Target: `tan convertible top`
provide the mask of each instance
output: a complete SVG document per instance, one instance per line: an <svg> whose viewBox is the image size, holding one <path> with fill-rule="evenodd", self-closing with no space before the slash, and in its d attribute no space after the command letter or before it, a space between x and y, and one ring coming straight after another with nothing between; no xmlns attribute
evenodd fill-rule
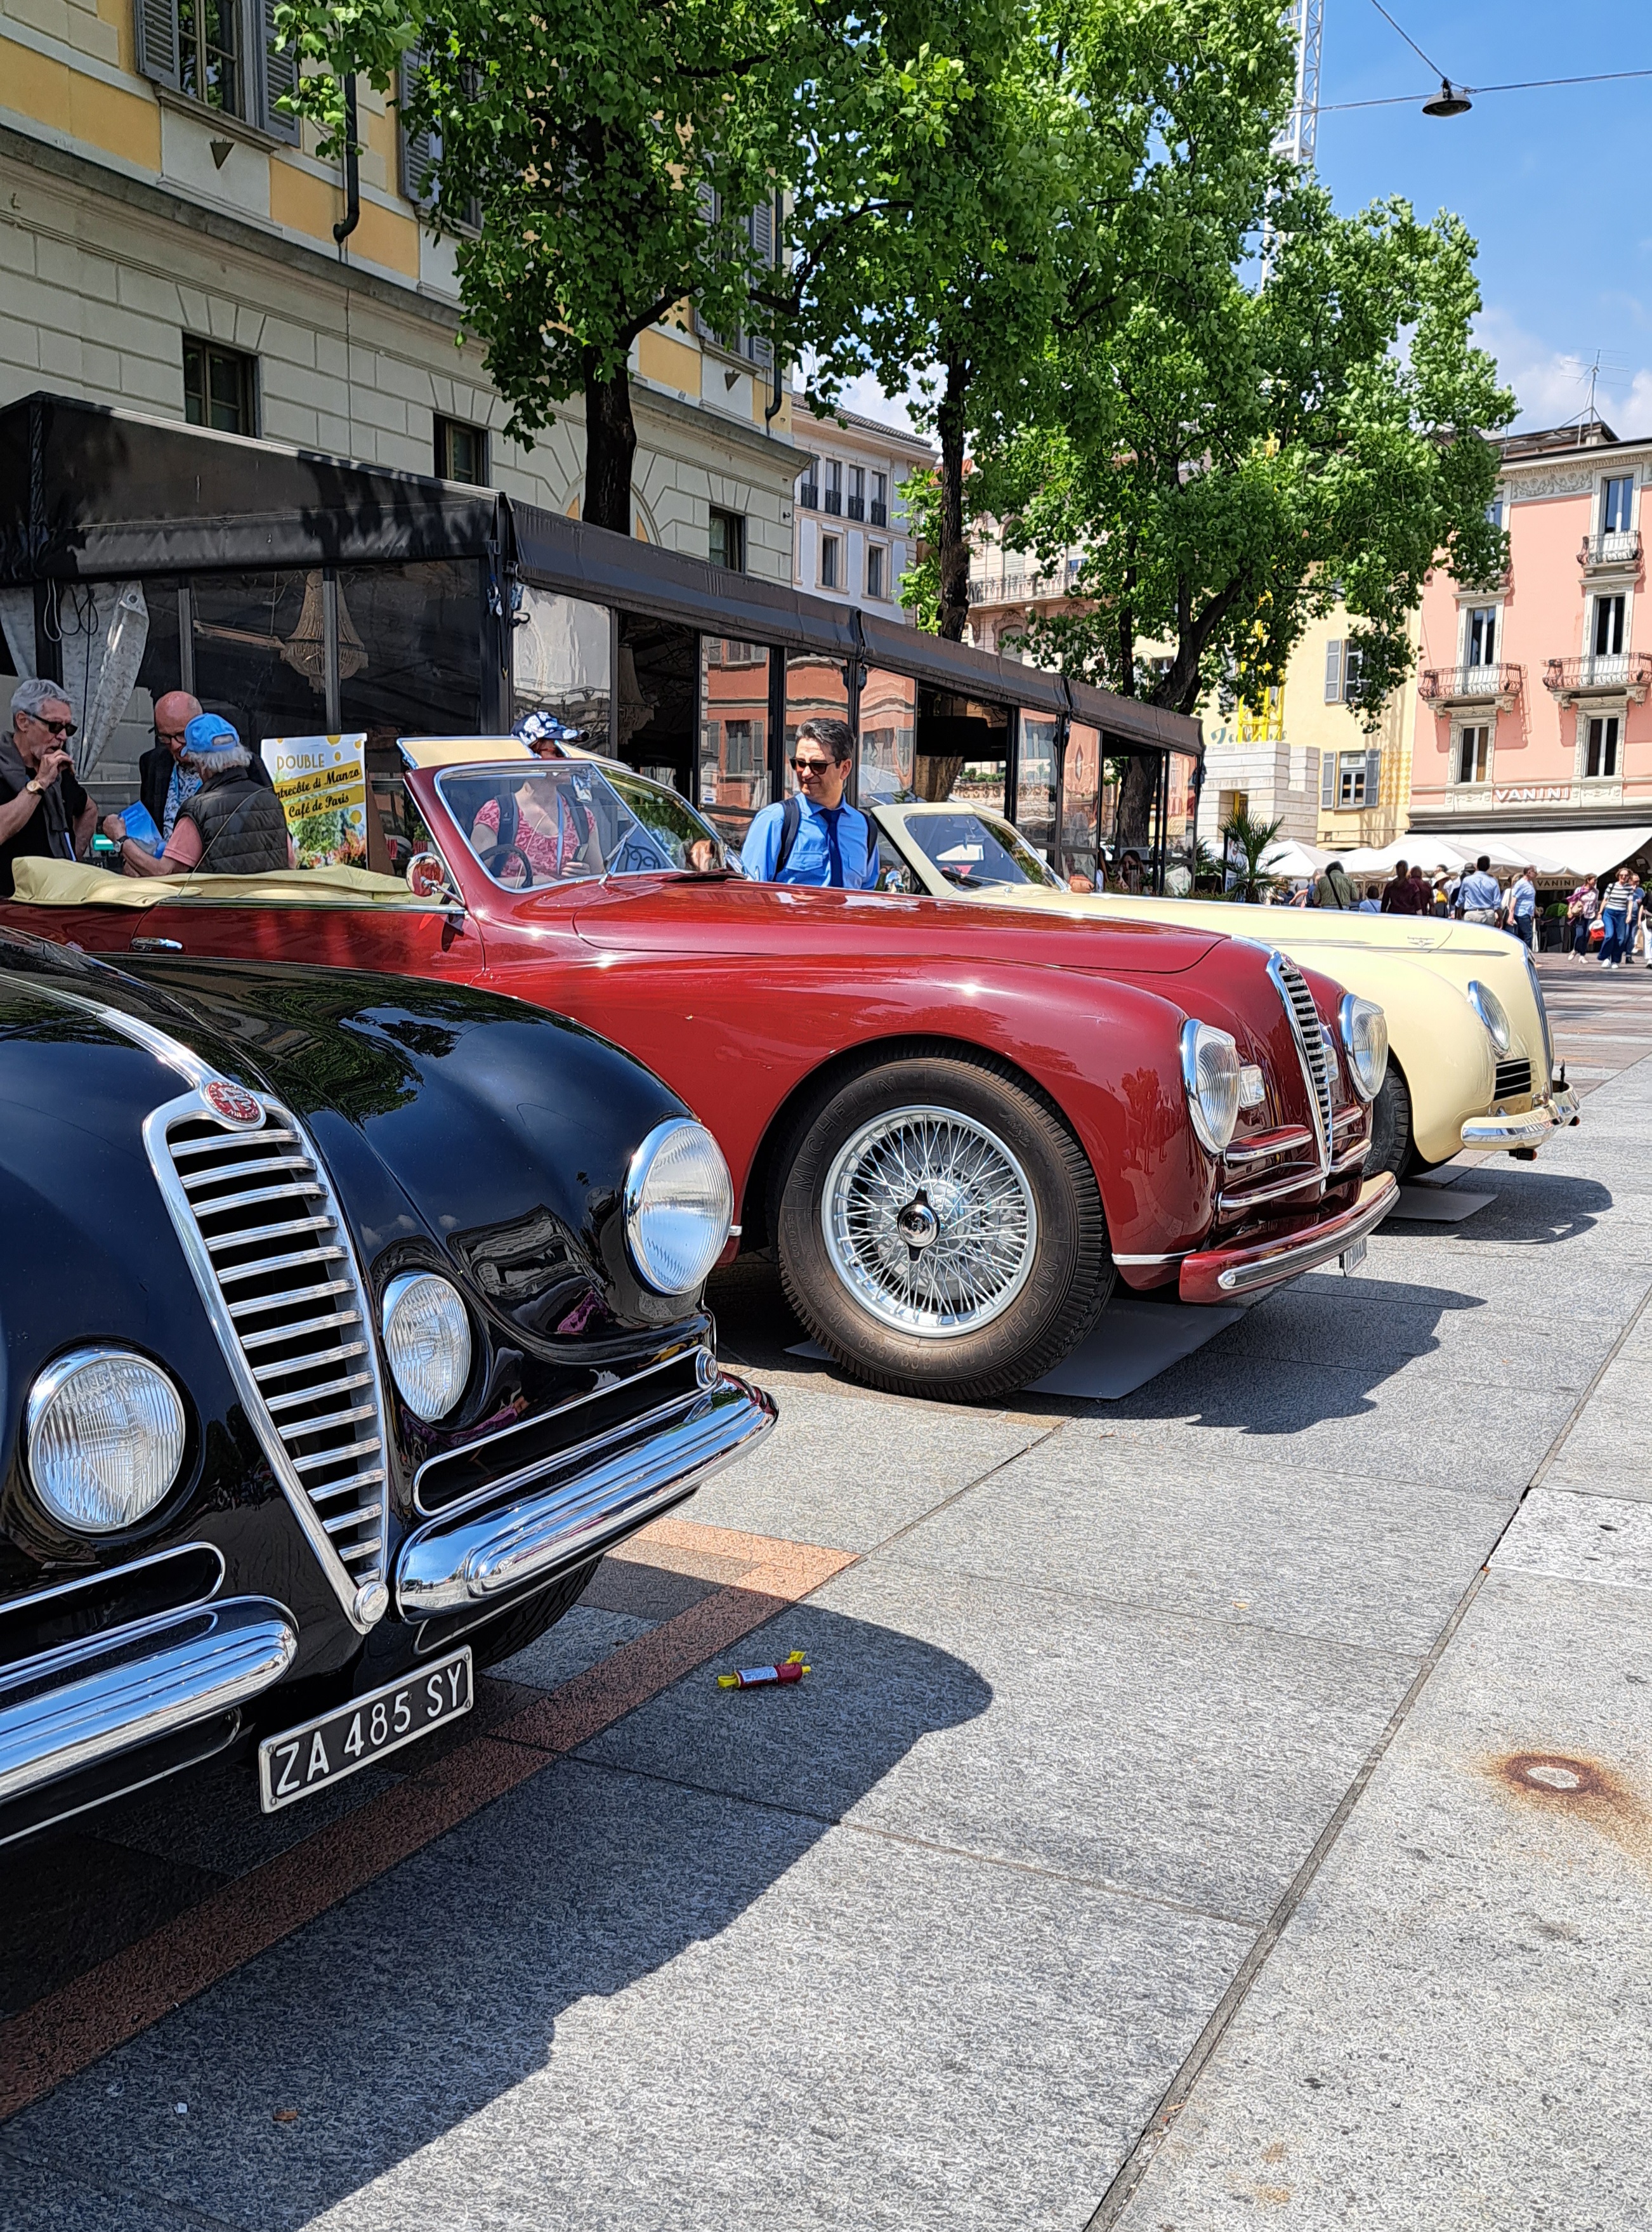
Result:
<svg viewBox="0 0 1652 2232"><path fill-rule="evenodd" d="M432 905L411 893L406 884L395 877L346 866L274 872L255 876L209 874L174 878L125 876L92 866L53 859L24 857L14 862L15 898L19 903L50 906L107 905L142 911L166 903L188 903L192 899L217 904L299 904L315 906Z"/></svg>

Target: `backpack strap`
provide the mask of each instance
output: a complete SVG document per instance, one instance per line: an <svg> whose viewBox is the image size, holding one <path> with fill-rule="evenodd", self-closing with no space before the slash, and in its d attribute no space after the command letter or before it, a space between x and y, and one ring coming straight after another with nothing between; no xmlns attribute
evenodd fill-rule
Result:
<svg viewBox="0 0 1652 2232"><path fill-rule="evenodd" d="M801 827L802 809L800 799L794 794L786 800L782 812L780 840L772 875L772 880L780 880L794 849Z"/></svg>

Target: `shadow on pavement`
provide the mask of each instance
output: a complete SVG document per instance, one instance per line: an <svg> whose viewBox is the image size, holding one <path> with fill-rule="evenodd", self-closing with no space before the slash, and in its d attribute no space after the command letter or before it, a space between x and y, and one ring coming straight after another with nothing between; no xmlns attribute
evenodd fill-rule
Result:
<svg viewBox="0 0 1652 2232"><path fill-rule="evenodd" d="M1581 1237L1614 1205L1610 1190L1600 1182L1530 1169L1515 1178L1502 1176L1502 1183L1480 1170L1467 1174L1462 1191L1479 1191L1486 1182L1496 1186L1495 1199L1458 1223L1409 1219L1398 1210L1385 1219L1378 1232L1403 1231L1410 1237L1422 1234L1483 1245L1552 1245Z"/></svg>
<svg viewBox="0 0 1652 2232"><path fill-rule="evenodd" d="M806 1647L817 1673L792 1690L721 1692L708 1664L580 1753L556 1762L15 2118L0 2137L0 2220L23 2226L70 2221L81 2232L202 2221L264 2232L306 2225L500 2101L553 2062L560 2022L577 2007L580 2031L533 2112L567 2114L575 2151L602 2151L605 2120L639 2080L635 2024L595 2008L729 1931L924 1736L975 1717L991 1703L990 1685L963 1660L887 1628L802 1604L714 1664L763 1663L789 1647ZM670 1713L670 1772L625 1765L624 1742L658 1710ZM558 2222L554 2129L534 2141L542 2222ZM769 1961L799 1924L781 1905L758 1924ZM718 1956L718 1990L742 1982L739 1956ZM684 1992L716 1995L697 1963L684 1974ZM644 2084L669 2080L665 2063L645 2065ZM452 2222L470 2222L464 2196L454 2195ZM753 2003L750 2022L766 2028L775 2013ZM720 2042L709 2034L694 2051L714 2058ZM382 2203L358 2203L376 2224ZM682 2030L660 2053L681 2053Z"/></svg>

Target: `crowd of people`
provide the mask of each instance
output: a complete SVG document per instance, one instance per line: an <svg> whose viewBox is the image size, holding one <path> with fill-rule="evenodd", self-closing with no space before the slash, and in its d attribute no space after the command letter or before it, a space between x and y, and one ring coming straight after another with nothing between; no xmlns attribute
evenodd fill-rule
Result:
<svg viewBox="0 0 1652 2232"><path fill-rule="evenodd" d="M1481 854L1471 868L1429 871L1399 859L1389 880L1355 886L1340 859L1332 858L1317 877L1297 885L1289 904L1352 912L1456 918L1504 930L1536 951L1540 910L1536 869L1529 865L1519 867L1506 886L1500 883L1487 855ZM1591 874L1577 884L1565 905L1565 943L1574 959L1597 956L1604 968L1623 967L1639 957L1652 967L1652 912L1644 909L1645 892L1637 872L1623 866L1602 882Z"/></svg>

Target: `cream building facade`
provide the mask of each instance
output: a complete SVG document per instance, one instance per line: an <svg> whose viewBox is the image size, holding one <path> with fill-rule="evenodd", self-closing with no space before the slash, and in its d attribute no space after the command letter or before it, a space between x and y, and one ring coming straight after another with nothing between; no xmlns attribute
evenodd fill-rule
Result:
<svg viewBox="0 0 1652 2232"><path fill-rule="evenodd" d="M866 606L896 621L910 621L900 601L901 583L917 555L917 542L907 515L904 488L910 473L938 466L938 452L920 437L847 410L829 411L800 394L793 398L795 445L804 452L795 490L795 546L794 579L797 587L840 603Z"/></svg>
<svg viewBox="0 0 1652 2232"><path fill-rule="evenodd" d="M262 46L267 0L227 0L212 18L229 46L198 51L175 0L0 0L0 405L41 390L314 449L366 464L489 483L516 498L578 516L584 434L577 397L530 448L504 438L505 410L461 329L452 251L419 223L417 160L398 133L394 105L360 87L359 203L354 224L343 165L317 158L314 130L283 119L274 105L283 59ZM790 581L793 560L791 404L748 346L725 348L686 315L643 335L633 351L636 534L697 557L718 555L772 581Z"/></svg>

